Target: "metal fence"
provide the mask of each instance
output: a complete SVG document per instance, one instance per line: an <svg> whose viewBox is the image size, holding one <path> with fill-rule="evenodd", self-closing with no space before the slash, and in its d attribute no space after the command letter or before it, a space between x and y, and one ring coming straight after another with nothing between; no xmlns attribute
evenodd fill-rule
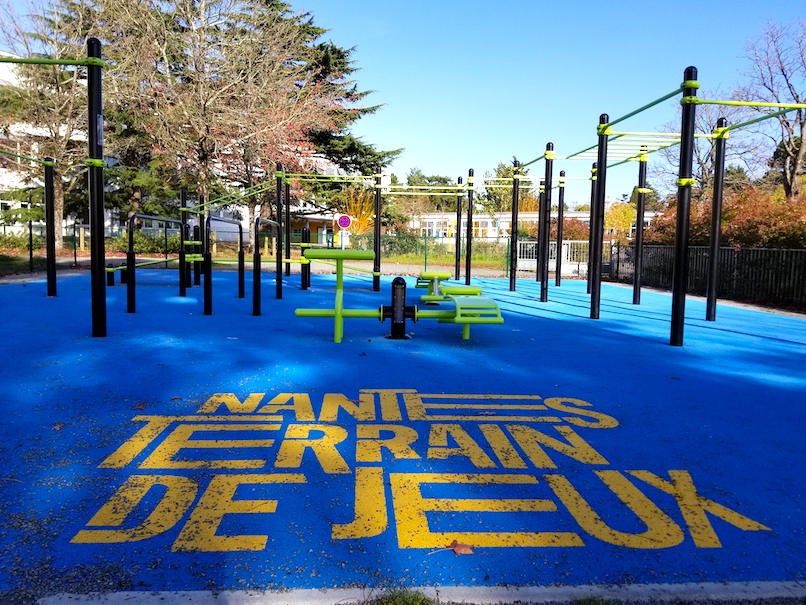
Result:
<svg viewBox="0 0 806 605"><path fill-rule="evenodd" d="M783 308L806 310L806 250L785 249L738 248L723 247L719 251L718 264L717 296L721 298L761 303ZM674 248L670 246L645 246L643 256L642 286L671 289L674 260ZM687 292L705 296L707 287L707 273L710 260L708 247L689 247L689 260ZM631 282L633 278L635 251L634 246L622 247L613 247L609 273L609 277L614 280Z"/></svg>

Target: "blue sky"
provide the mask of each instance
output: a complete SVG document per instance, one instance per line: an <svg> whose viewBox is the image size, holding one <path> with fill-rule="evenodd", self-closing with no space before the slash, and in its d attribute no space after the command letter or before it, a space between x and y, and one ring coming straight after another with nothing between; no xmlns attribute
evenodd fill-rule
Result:
<svg viewBox="0 0 806 605"><path fill-rule="evenodd" d="M596 143L596 126L602 112L616 119L674 90L681 83L686 66L697 66L703 91L729 90L743 81L750 64L743 56L747 41L760 35L765 22L784 24L806 19L806 4L801 0L766 2L739 0L616 1L612 3L523 1L513 2L418 0L291 0L295 10L312 12L317 25L331 29L324 37L343 47L355 47L356 81L362 90L375 90L366 103L385 105L376 114L359 120L352 132L381 149L406 148L391 169L401 178L415 166L428 175L465 176L471 167L479 177L515 156L523 163L542 155L548 142L553 142L558 155L568 155ZM657 131L663 124L675 119L674 101L668 101L623 123L624 129ZM637 179L637 166L631 163L608 171L607 195L614 198L631 191ZM590 193L588 181L568 182L566 202L587 203ZM564 168L569 176L590 176L590 162L557 161L554 174ZM543 162L531 165L531 175L543 173ZM669 184L649 182L661 190Z"/></svg>

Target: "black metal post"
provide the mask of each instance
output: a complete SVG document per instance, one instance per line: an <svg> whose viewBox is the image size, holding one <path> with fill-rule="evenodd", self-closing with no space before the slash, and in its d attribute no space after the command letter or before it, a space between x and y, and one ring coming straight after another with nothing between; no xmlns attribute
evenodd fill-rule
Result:
<svg viewBox="0 0 806 605"><path fill-rule="evenodd" d="M545 192L541 207L545 207L543 215L543 226L544 238L540 239L542 265L541 270L541 277L540 298L541 302L548 302L548 288L550 245L550 224L552 193L553 169L553 161L555 156L553 143L549 142L546 146L545 161Z"/></svg>
<svg viewBox="0 0 806 605"><path fill-rule="evenodd" d="M202 237L200 224L193 227L193 239L195 243L193 245L194 254L197 255L202 254L201 247ZM193 265L193 277L194 285L198 286L201 285L201 261L194 260Z"/></svg>
<svg viewBox="0 0 806 605"><path fill-rule="evenodd" d="M134 223L136 219L136 215L132 215L129 220L128 227L128 246L126 255L127 295L127 313L136 313L136 255L134 247Z"/></svg>
<svg viewBox="0 0 806 605"><path fill-rule="evenodd" d="M473 201L474 195L473 190L474 174L474 170L470 169L468 173L468 200L466 236L465 284L470 285L472 269L472 250L473 228Z"/></svg>
<svg viewBox="0 0 806 605"><path fill-rule="evenodd" d="M381 252L381 222L382 202L381 181L382 177L379 173L375 178L374 212L373 235L374 236L373 247L375 255L373 262L373 291L380 291ZM310 283L310 268L309 265L307 274L308 286ZM310 242L310 229L308 229L308 242Z"/></svg>
<svg viewBox="0 0 806 605"><path fill-rule="evenodd" d="M536 274L536 282L540 283L542 280L541 270L543 266L541 256L544 224L543 215L545 205L544 201L545 189L544 177L541 177L538 188L538 239L535 252Z"/></svg>
<svg viewBox="0 0 806 605"><path fill-rule="evenodd" d="M633 304L640 304L643 263L643 246L644 226L645 204L647 189L647 167L649 158L646 146L642 146L639 158L639 169L637 195L636 224L636 232L634 244L633 300Z"/></svg>
<svg viewBox="0 0 806 605"><path fill-rule="evenodd" d="M555 286L560 288L561 282L562 265L563 235L564 205L565 193L565 171L560 171L558 185L559 189L558 202L558 213L557 232L556 251L557 249L555 268Z"/></svg>
<svg viewBox="0 0 806 605"><path fill-rule="evenodd" d="M203 315L212 315L212 297L213 293L212 282L212 253L207 239L204 240L203 265L204 280L203 289Z"/></svg>
<svg viewBox="0 0 806 605"><path fill-rule="evenodd" d="M593 210L595 205L597 180L597 162L593 162L591 170L591 190L588 227L589 226L588 252L586 281L587 287L587 293L591 294L591 277L593 238L595 223L595 214Z"/></svg>
<svg viewBox="0 0 806 605"><path fill-rule="evenodd" d="M255 233L255 245L253 245L253 307L252 316L261 316L261 262L262 264L259 239L261 218L257 217L255 220L254 235Z"/></svg>
<svg viewBox="0 0 806 605"><path fill-rule="evenodd" d="M282 227L283 221L283 199L284 185L283 181L284 177L284 168L281 163L277 163L276 168L276 212L277 210L276 221L280 226L277 230L277 235L279 239L276 243L276 250L282 250L283 245L282 236L283 231ZM277 277L278 281L281 279L282 269L281 265L281 270Z"/></svg>
<svg viewBox="0 0 806 605"><path fill-rule="evenodd" d="M276 262L275 266L276 284L276 299L282 299L282 285L283 277L282 273L283 261L282 228L281 223L270 220L264 219L258 216L255 220L255 227L254 231L256 241L259 236L261 223L269 224L275 228L276 242ZM254 246L253 263L253 315L258 317L261 313L261 262L260 245Z"/></svg>
<svg viewBox="0 0 806 605"><path fill-rule="evenodd" d="M285 259L291 259L291 228L290 205L290 181L283 176L284 189L285 211ZM291 276L291 263L285 263L285 276Z"/></svg>
<svg viewBox="0 0 806 605"><path fill-rule="evenodd" d="M690 224L690 206L693 183L692 170L696 109L696 105L685 100L696 97L697 68L689 66L684 73L683 96L681 100L682 105L680 155L678 178L677 218L672 286L672 310L670 340L671 346L683 346L686 292L688 277L688 248Z"/></svg>
<svg viewBox="0 0 806 605"><path fill-rule="evenodd" d="M456 205L456 216L455 239L455 280L459 280L460 276L461 254L461 238L462 204L463 194L457 194ZM463 177L458 177L458 185L462 185L463 181Z"/></svg>
<svg viewBox="0 0 806 605"><path fill-rule="evenodd" d="M28 220L28 235L29 243L28 241L29 257L29 270L32 274L34 271L34 265L33 242L33 225L32 220Z"/></svg>
<svg viewBox="0 0 806 605"><path fill-rule="evenodd" d="M89 62L87 69L88 115L88 171L91 243L91 277L92 337L103 337L107 336L107 320L106 305L104 215L103 148L102 79L102 57L100 40L90 37L87 41L87 54Z"/></svg>
<svg viewBox="0 0 806 605"><path fill-rule="evenodd" d="M192 273L193 263L186 261L184 274L185 280L185 285L187 289L191 289L193 285L193 275ZM188 242L192 241L191 230L191 226L185 223L183 231L184 233L183 238ZM193 244L189 244L191 253L193 250ZM180 291L181 289L181 283L180 285Z"/></svg>
<svg viewBox="0 0 806 605"><path fill-rule="evenodd" d="M239 223L239 240L238 263L238 298L240 299L245 298L245 260L244 239L243 226Z"/></svg>
<svg viewBox="0 0 806 605"><path fill-rule="evenodd" d="M194 239L197 243L195 244L193 249L195 254L199 255L203 255L204 250L203 243L206 239L205 226L205 221L203 217L210 214L208 209L204 214L197 214L198 225L194 227ZM201 285L201 275L203 271L202 262L203 261L194 261L194 285ZM198 195L198 208L204 208L205 200L204 195Z"/></svg>
<svg viewBox="0 0 806 605"><path fill-rule="evenodd" d="M718 290L719 264L719 254L721 235L722 205L723 197L727 130L727 121L724 117L720 117L714 130L715 140L715 146L714 189L713 193L711 225L709 248L709 259L706 298L706 321L715 321Z"/></svg>
<svg viewBox="0 0 806 605"><path fill-rule="evenodd" d="M301 290L307 290L310 285L310 265L307 263L301 263ZM308 244L310 244L311 236L311 231L306 220L306 224L302 230L302 249L303 253L302 255L304 258L304 251L309 248Z"/></svg>
<svg viewBox="0 0 806 605"><path fill-rule="evenodd" d="M179 296L182 297L186 296L187 281L186 276L186 266L185 235L187 220L187 193L185 188L180 189L180 214L179 237Z"/></svg>
<svg viewBox="0 0 806 605"><path fill-rule="evenodd" d="M282 299L283 279L283 257L282 234L282 225L278 223L276 226L276 261L275 265L276 285L276 299Z"/></svg>
<svg viewBox="0 0 806 605"><path fill-rule="evenodd" d="M509 290L513 292L516 291L517 272L518 238L519 191L520 181L519 163L516 159L513 164L512 199L510 239L510 261Z"/></svg>
<svg viewBox="0 0 806 605"><path fill-rule="evenodd" d="M55 237L56 233L55 216L54 175L53 157L46 157L44 167L44 188L46 223L46 246L47 268L47 293L48 297L55 297L57 294L56 277L56 256Z"/></svg>
<svg viewBox="0 0 806 605"><path fill-rule="evenodd" d="M606 187L608 132L609 115L601 114L600 119L598 142L597 173L595 203L591 209L591 216L596 216L596 224L592 238L593 246L589 254L593 254L591 265L592 274L589 278L591 290L590 319L599 319L600 307L602 254L603 240L604 214Z"/></svg>

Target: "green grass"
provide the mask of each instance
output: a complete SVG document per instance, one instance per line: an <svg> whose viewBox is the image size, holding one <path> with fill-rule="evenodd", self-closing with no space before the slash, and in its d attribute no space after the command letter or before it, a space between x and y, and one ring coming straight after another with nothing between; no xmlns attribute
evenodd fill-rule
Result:
<svg viewBox="0 0 806 605"><path fill-rule="evenodd" d="M438 605L438 601L432 599L416 591L408 589L397 589L390 592L385 593L366 602L365 605Z"/></svg>
<svg viewBox="0 0 806 605"><path fill-rule="evenodd" d="M31 266L28 256L20 256L0 254L0 276L23 274L31 272ZM33 260L34 271L44 271L46 268L46 262L45 258L35 256Z"/></svg>

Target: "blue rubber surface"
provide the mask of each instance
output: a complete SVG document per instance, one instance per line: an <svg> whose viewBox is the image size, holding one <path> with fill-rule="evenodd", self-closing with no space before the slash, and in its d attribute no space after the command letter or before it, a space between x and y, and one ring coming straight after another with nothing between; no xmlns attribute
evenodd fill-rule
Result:
<svg viewBox="0 0 806 605"><path fill-rule="evenodd" d="M806 439L806 319L720 304L716 322L706 322L704 301L688 299L684 347L668 346L671 296L644 290L640 306L631 305L632 289L604 284L600 320L590 320L585 282L565 281L541 304L537 284L522 279L515 294L502 279L474 279L500 305L505 324L472 326L470 340L462 341L461 326L426 320L407 324L410 340L387 340L390 324L371 319L345 319L344 342L333 344L333 319L294 317L297 307L333 307L334 275L314 275L311 291L300 291L297 276L286 278L283 300L274 300L274 276L264 276L261 317L252 316L251 285L239 300L234 273L215 274L213 316L204 316L200 286L179 298L175 271L139 271L136 314L127 314L125 287L107 288L108 337L91 338L89 276L61 277L57 298L47 298L44 282L0 285L0 312L6 344L0 371L0 453L4 462L0 478L0 590L20 589L36 574L49 574L55 590L73 575L115 577L114 587L144 590L267 589L407 585L557 585L802 580L806 571ZM390 277L373 293L371 277L345 276L344 307L374 309L390 303ZM422 294L408 277L410 305Z"/></svg>

